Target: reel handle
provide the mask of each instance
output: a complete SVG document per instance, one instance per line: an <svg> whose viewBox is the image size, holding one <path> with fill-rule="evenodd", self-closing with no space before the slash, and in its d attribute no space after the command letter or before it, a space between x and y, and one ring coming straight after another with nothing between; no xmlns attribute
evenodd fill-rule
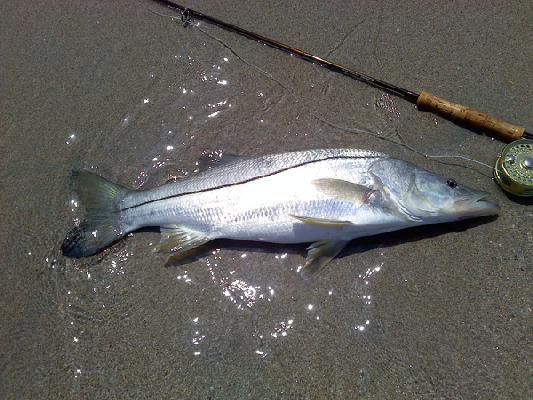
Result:
<svg viewBox="0 0 533 400"><path fill-rule="evenodd" d="M525 133L525 128L492 117L488 115L459 104L453 103L424 91L422 91L417 99L417 105L420 110L433 112L447 119L457 123L467 125L487 132L499 138L510 142L521 139Z"/></svg>

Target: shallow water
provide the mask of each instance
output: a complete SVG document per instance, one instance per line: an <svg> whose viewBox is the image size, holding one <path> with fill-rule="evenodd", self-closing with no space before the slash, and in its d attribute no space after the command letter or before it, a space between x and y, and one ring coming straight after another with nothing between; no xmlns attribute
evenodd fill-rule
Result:
<svg viewBox="0 0 533 400"><path fill-rule="evenodd" d="M528 398L532 395L529 383L531 327L532 206L513 202L490 180L490 169L461 160L433 161L393 142L403 141L423 154L458 154L491 164L503 144L416 110L411 104L266 47L205 24L185 28L148 10L171 13L147 1L123 5L50 2L3 4L1 79L2 220L1 341L0 398L429 398ZM58 250L65 233L80 217L81 205L70 190L68 178L72 168L91 168L110 179L137 188L150 188L173 178L194 174L204 150L248 155L320 147L355 147L384 151L491 193L503 208L498 218L398 232L353 242L318 278L306 282L299 274L306 247L215 241L195 260L184 265L166 265L166 257L150 250L159 239L158 232L135 233L96 257L79 260L65 259ZM473 5L366 4L359 2L334 5L249 2L228 7L225 2L200 1L194 8L413 90L423 89L521 124L529 124L532 84L529 70L531 45L523 31L533 16L528 3L494 3L490 8ZM352 131L369 128L375 136Z"/></svg>

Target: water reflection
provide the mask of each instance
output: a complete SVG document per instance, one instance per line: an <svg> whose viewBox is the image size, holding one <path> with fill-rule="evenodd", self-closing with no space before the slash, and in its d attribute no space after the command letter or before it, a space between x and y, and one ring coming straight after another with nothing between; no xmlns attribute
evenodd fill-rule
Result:
<svg viewBox="0 0 533 400"><path fill-rule="evenodd" d="M287 336L290 329L292 329L294 320L293 319L289 319L289 320L280 322L275 325L273 331L269 335L275 338L276 338L280 336L283 337Z"/></svg>
<svg viewBox="0 0 533 400"><path fill-rule="evenodd" d="M380 262L379 264L371 268L367 268L363 274L359 274L358 277L359 281L363 283L363 286L365 293L360 296L362 303L367 309L372 303L373 296L368 292L370 289L369 287L371 283L373 277L377 273L381 271L384 264L384 262ZM365 319L365 321L361 323L355 325L355 332L363 332L367 329L370 324L370 319ZM383 256L383 253L380 254Z"/></svg>
<svg viewBox="0 0 533 400"><path fill-rule="evenodd" d="M76 133L70 133L68 136L68 137L65 142L68 145L72 144L77 138L77 137Z"/></svg>
<svg viewBox="0 0 533 400"><path fill-rule="evenodd" d="M92 259L72 262L75 267L70 273L71 285L79 290L68 293L67 320L70 325L67 337L70 345L80 348L87 345L90 333L84 333L86 325L94 324L92 332L98 332L97 326L107 319L137 317L140 322L154 323L157 335L157 326L163 326L167 321L160 320L162 311L152 309L145 292L169 300L169 316L175 309L171 301L186 299L185 318L174 326L176 339L187 354L205 360L221 352L234 350L229 343L237 337L254 357L263 358L276 353L284 344L299 340L313 326L318 332L336 328L342 333L348 332L367 333L373 319L372 309L374 294L370 283L383 264L370 268L358 276L358 272L350 271L351 277L344 280L329 281L327 276L317 278L312 283L305 283L298 273L302 267L302 255L289 253L283 245L264 252L218 249L183 267L164 270L157 267L162 259L151 255L151 246L145 246L139 237L129 243L121 242L103 255ZM200 57L175 56L178 71L188 67L194 79L164 83L154 80L153 85L135 101L135 105L117 124L117 130L108 140L118 143L130 132L142 132L147 137L125 152L119 168L129 168L123 175L132 177L135 189L162 184L156 176L170 167L174 181L201 170L201 163L190 169L180 169L181 157L186 158L191 144L212 145L214 136L210 132L215 129L232 133L239 128L229 111L250 106L255 113L259 103L262 112L252 118L258 124L271 125L278 107L285 107L286 97L273 97L271 87L263 82L247 91L238 86L240 79L227 70L229 57L219 57L215 63L203 63ZM134 266L138 269L152 267L149 274L170 275L165 282L147 279L137 282L133 273L128 274L129 261L135 258L133 250L143 262ZM91 374L90 365L83 362L83 357L73 349L74 377ZM290 126L290 120L286 130L291 137L308 134ZM78 202L73 198L69 205L73 213L78 213ZM209 155L215 162L223 156L219 149ZM133 288L129 297L118 296ZM160 305L162 300L158 299L153 302ZM253 325L249 330L240 328Z"/></svg>
<svg viewBox="0 0 533 400"><path fill-rule="evenodd" d="M264 358L276 351L282 341L295 340L309 329L309 324L320 324L315 327L320 331L332 329L360 334L367 333L374 315L373 301L375 294L372 285L377 273L383 269L384 261L359 273L353 271L354 277L333 287L315 290L323 285L320 276L307 287L299 274L294 274L299 255L291 256L286 252L271 255L281 269L269 269L272 275L260 273L261 258L269 257L268 253L244 252L236 253L230 249L217 248L203 260L221 301L233 305L235 310L242 314L232 314L231 308L225 308L223 320L240 321L242 315L245 320L256 319L254 330L249 334L259 342L251 352L260 358ZM266 262L269 268L273 267L270 262Z"/></svg>
<svg viewBox="0 0 533 400"><path fill-rule="evenodd" d="M184 273L177 276L177 280L181 281L185 283L189 284L193 281L192 280L188 274L187 271L184 271Z"/></svg>
<svg viewBox="0 0 533 400"><path fill-rule="evenodd" d="M262 301L271 302L275 294L274 288L270 285L263 287L257 284L255 285L242 278L236 277L236 271L231 269L227 275L223 275L223 269L226 264L224 261L224 266L218 266L222 260L221 249L217 249L212 252L211 257L207 257L205 261L213 283L220 287L222 295L235 305L237 310L253 309L257 303ZM247 256L246 252L237 257L244 263Z"/></svg>

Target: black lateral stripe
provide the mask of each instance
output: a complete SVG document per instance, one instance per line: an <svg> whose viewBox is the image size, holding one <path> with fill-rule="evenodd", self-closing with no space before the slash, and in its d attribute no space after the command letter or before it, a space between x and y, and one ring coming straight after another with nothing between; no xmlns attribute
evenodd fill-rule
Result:
<svg viewBox="0 0 533 400"><path fill-rule="evenodd" d="M257 180L275 175L292 169L322 161L341 159L358 159L379 158L383 158L382 154L372 156L362 156L358 157L352 156L333 156L325 157L321 159L306 161L296 165L274 171L268 174L256 176L242 181L217 186L195 191L185 192L160 198L160 199L149 200L130 207L125 208L121 210L133 209L152 203L179 197L187 195L208 192L233 186L242 185Z"/></svg>

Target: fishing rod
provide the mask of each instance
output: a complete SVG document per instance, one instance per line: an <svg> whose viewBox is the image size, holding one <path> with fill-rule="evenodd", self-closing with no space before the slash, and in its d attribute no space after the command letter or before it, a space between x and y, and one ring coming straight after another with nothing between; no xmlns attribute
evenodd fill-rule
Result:
<svg viewBox="0 0 533 400"><path fill-rule="evenodd" d="M424 91L418 93L349 69L343 66L296 48L247 30L192 9L183 6L169 0L153 0L179 11L182 22L186 26L194 19L201 20L283 51L287 52L309 62L321 65L331 71L336 72L353 79L361 81L386 92L402 98L416 105L420 110L432 112L456 123L480 130L504 140L511 141L523 138L533 139L533 135L524 128L501 120L459 104L453 103Z"/></svg>
<svg viewBox="0 0 533 400"><path fill-rule="evenodd" d="M168 0L152 0L179 12L183 26L189 25L193 19L201 20L240 35L296 56L304 60L321 66L332 71L362 82L391 94L402 98L416 105L419 110L431 112L462 126L471 128L512 143L505 147L498 157L493 170L495 179L504 190L515 195L527 197L533 196L533 134L529 132L523 127L506 122L460 104L454 103L424 91L418 93L349 69L343 66L304 51L231 24Z"/></svg>

